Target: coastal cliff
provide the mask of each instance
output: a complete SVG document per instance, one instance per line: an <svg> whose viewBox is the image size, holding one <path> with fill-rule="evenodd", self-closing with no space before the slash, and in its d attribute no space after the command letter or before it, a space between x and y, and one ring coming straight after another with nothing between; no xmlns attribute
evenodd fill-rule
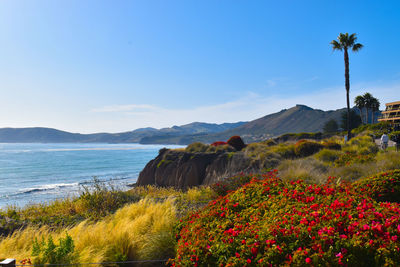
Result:
<svg viewBox="0 0 400 267"><path fill-rule="evenodd" d="M200 185L212 184L225 178L233 176L239 173L255 173L260 171L259 164L246 156L244 152L230 152L208 153L197 152L193 153L177 150L161 149L158 156L147 164L140 174L136 185L174 186L172 187L185 188Z"/></svg>

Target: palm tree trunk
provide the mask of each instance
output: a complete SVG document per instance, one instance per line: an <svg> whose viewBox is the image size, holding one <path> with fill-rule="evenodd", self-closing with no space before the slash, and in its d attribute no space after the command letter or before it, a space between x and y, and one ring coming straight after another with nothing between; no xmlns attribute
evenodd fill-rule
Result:
<svg viewBox="0 0 400 267"><path fill-rule="evenodd" d="M365 119L364 117L365 121L365 124L368 124L368 120L367 113L368 111L366 107L365 108L366 112L365 113Z"/></svg>
<svg viewBox="0 0 400 267"><path fill-rule="evenodd" d="M374 124L374 109L372 109L372 119L371 124Z"/></svg>
<svg viewBox="0 0 400 267"><path fill-rule="evenodd" d="M350 126L350 106L349 93L350 89L349 72L349 58L347 48L345 48L344 51L345 70L345 86L346 90L347 106L347 140L350 140L351 135Z"/></svg>

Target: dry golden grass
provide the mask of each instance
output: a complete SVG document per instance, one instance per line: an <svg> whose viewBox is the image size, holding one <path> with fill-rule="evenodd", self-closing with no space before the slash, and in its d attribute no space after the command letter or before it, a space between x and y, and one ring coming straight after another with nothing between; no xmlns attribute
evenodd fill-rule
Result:
<svg viewBox="0 0 400 267"><path fill-rule="evenodd" d="M15 258L19 261L23 259L31 257L32 245L34 239L46 239L51 235L55 241L64 236L66 231L73 238L75 246L74 257L78 262L94 262L115 261L119 260L123 257L128 260L143 259L168 258L174 255L175 238L173 235L173 227L176 221L175 207L172 199L168 199L159 203L149 199L144 199L136 203L128 205L120 209L114 214L96 223L92 223L85 221L71 228L65 228L55 231L46 226L40 227L28 227L25 229L17 231L12 235L0 240L0 258Z"/></svg>
<svg viewBox="0 0 400 267"><path fill-rule="evenodd" d="M278 166L279 176L280 177L285 180L301 179L305 181L319 184L325 182L328 176L326 174L327 170L327 166L322 163L322 162L310 157L306 158L291 160L285 160Z"/></svg>

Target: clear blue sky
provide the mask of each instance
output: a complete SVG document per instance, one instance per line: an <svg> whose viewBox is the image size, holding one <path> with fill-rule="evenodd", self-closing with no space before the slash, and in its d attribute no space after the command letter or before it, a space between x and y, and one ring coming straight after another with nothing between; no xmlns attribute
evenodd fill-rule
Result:
<svg viewBox="0 0 400 267"><path fill-rule="evenodd" d="M0 6L0 127L23 127L40 126L85 133L102 131L117 132L150 126L158 128L198 121L221 123L255 119L298 103L325 110L345 107L344 70L343 53L333 52L329 43L341 32L357 33L359 42L366 46L358 54L350 54L351 97L369 91L383 103L400 100L400 1L238 1L144 0L140 1L60 0L2 0Z"/></svg>

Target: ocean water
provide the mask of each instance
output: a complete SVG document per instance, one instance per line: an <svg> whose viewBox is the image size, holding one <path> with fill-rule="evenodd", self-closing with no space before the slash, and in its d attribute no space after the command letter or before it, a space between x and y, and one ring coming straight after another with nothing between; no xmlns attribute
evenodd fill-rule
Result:
<svg viewBox="0 0 400 267"><path fill-rule="evenodd" d="M73 196L79 193L83 186L90 186L93 182L94 178L121 189L127 189L129 184L136 182L138 175L147 163L157 155L159 150L167 146L159 145L119 144L16 144L0 143L0 208L4 208L9 205L23 206L27 204L45 202L59 198ZM170 145L169 148L180 147Z"/></svg>

